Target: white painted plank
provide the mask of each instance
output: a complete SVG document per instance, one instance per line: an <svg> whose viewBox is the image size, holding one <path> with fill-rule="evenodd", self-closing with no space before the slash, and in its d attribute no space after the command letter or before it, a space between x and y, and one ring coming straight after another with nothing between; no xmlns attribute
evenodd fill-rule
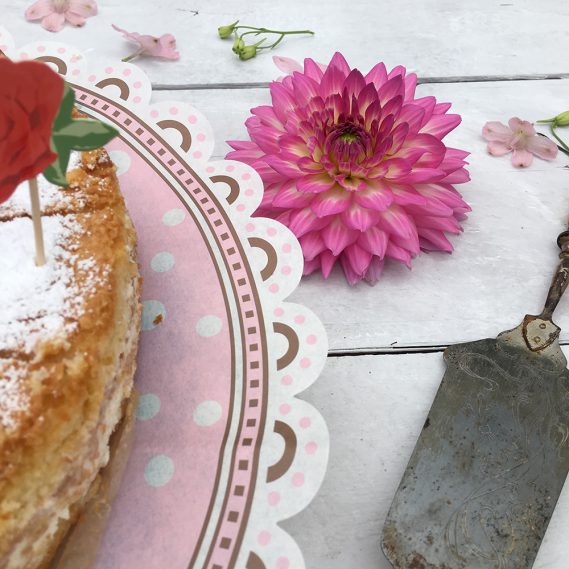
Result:
<svg viewBox="0 0 569 569"><path fill-rule="evenodd" d="M420 95L431 94L454 103L454 109L463 115L463 124L448 137L448 144L472 151L470 169L472 181L461 189L473 209L462 235L452 239L456 247L454 254L425 254L416 259L412 272L392 262L375 288L364 284L350 288L339 271L326 283L318 275L305 278L292 299L312 308L322 319L328 332L331 350L361 350L396 347L439 345L493 336L518 324L525 313L535 313L541 309L557 259L556 236L563 228L569 209L569 174L567 157L561 154L553 164L538 160L527 170L514 169L507 158L497 158L488 156L480 132L486 120L506 120L514 114L532 120L552 115L568 107L569 80L550 81L425 85L419 87ZM223 140L246 137L244 123L250 107L269 102L267 89L155 93L157 99L182 98L200 108L212 121L217 141L215 154L223 155L228 149ZM569 341L569 302L563 300L556 319L563 329L562 340Z"/></svg>
<svg viewBox="0 0 569 569"><path fill-rule="evenodd" d="M305 556L307 569L392 569L380 550L380 533L388 510L444 372L442 354L430 354L366 356L331 358L320 380L302 396L312 403L323 415L329 428L331 445L328 471L320 492L306 510L283 524L298 542ZM533 569L566 569L569 552L569 488L566 484Z"/></svg>
<svg viewBox="0 0 569 569"><path fill-rule="evenodd" d="M567 72L566 55L569 50L569 3L556 0L479 0L475 2L458 2L454 0L400 0L396 1L360 0L349 2L337 0L306 0L231 2L224 0L139 0L135 2L120 0L99 0L100 15L90 18L83 29L67 28L58 34L52 34L24 20L23 13L32 0L5 0L2 4L1 24L11 30L20 45L29 41L55 39L71 43L89 51L90 60L104 62L126 56L130 47L111 27L111 22L129 30L157 35L168 32L176 36L182 57L179 62L141 61L141 65L158 85L266 82L272 80L276 73L269 54L242 63L231 53L231 43L217 39L217 27L240 18L246 24L284 29L312 29L318 34L313 38L286 40L274 53L300 59L310 56L325 63L337 49L342 51L353 65L365 70L382 59L392 66L402 63L422 76L505 75Z"/></svg>

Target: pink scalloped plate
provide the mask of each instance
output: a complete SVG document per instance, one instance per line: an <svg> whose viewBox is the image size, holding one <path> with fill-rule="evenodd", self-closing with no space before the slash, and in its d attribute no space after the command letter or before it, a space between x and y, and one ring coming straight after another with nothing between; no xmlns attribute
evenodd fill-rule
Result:
<svg viewBox="0 0 569 569"><path fill-rule="evenodd" d="M118 169L120 183L138 233L144 307L136 386L141 395L133 449L96 561L95 569L208 568L301 569L305 566L298 546L276 523L304 509L318 490L325 472L329 447L327 428L319 412L295 396L316 380L326 362L327 340L321 323L307 308L284 301L301 279L302 257L298 243L289 230L272 220L251 217L263 194L262 182L254 170L238 162L210 161L214 137L205 116L188 104L175 102L151 103L151 85L146 75L133 64L115 63L96 70L88 69L83 55L68 45L52 42L32 43L18 50L5 30L0 29L0 42L8 47L9 57L40 59L55 67L74 87L79 107L88 114L117 126L121 136L107 147Z"/></svg>

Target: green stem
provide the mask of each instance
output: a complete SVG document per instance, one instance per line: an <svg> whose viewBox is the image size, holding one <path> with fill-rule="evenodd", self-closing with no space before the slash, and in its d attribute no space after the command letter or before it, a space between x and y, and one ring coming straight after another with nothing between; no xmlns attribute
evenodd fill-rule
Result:
<svg viewBox="0 0 569 569"><path fill-rule="evenodd" d="M236 26L234 30L241 29L255 30L259 33L266 33L284 35L301 34L305 34L314 35L315 33L310 30L305 30L285 31L273 30L265 28L258 28L250 26Z"/></svg>
<svg viewBox="0 0 569 569"><path fill-rule="evenodd" d="M126 62L128 62L142 54L145 51L143 50L145 49L141 48L139 49L130 55L122 59L121 61Z"/></svg>
<svg viewBox="0 0 569 569"><path fill-rule="evenodd" d="M562 147L568 152L569 152L569 146L559 137L555 131L555 128L552 124L550 128L552 134Z"/></svg>

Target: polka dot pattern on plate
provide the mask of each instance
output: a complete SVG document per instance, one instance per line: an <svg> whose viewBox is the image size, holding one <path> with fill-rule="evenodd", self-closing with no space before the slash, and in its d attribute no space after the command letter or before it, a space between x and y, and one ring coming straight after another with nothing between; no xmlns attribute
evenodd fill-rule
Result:
<svg viewBox="0 0 569 569"><path fill-rule="evenodd" d="M174 464L171 458L165 455L157 455L150 459L145 468L144 473L144 477L147 484L153 487L161 487L166 485L171 480L174 473Z"/></svg>
<svg viewBox="0 0 569 569"><path fill-rule="evenodd" d="M212 400L208 400L199 404L195 409L193 413L193 421L199 426L204 427L208 427L213 425L219 421L222 415L222 408L219 402Z"/></svg>
<svg viewBox="0 0 569 569"><path fill-rule="evenodd" d="M165 226L175 226L183 222L186 216L186 212L180 208L173 208L166 212L163 216L162 220Z"/></svg>
<svg viewBox="0 0 569 569"><path fill-rule="evenodd" d="M175 258L171 253L167 252L162 252L155 254L151 261L151 267L153 271L158 272L166 272L170 270L174 267L175 263Z"/></svg>
<svg viewBox="0 0 569 569"><path fill-rule="evenodd" d="M154 329L162 323L166 316L166 310L164 305L160 301L154 300L143 301L142 322L142 331L148 331Z"/></svg>
<svg viewBox="0 0 569 569"><path fill-rule="evenodd" d="M211 337L215 336L220 333L223 325L222 319L214 315L208 315L199 319L196 325L196 331L199 336L204 337Z"/></svg>
<svg viewBox="0 0 569 569"><path fill-rule="evenodd" d="M137 412L137 418L143 421L148 420L153 418L157 415L160 410L161 404L160 398L154 394L149 393L141 396L138 403Z"/></svg>

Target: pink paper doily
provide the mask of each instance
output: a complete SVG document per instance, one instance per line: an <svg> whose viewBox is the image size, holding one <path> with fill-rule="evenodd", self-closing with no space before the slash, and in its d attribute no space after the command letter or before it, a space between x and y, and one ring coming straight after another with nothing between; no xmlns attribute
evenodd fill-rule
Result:
<svg viewBox="0 0 569 569"><path fill-rule="evenodd" d="M293 539L276 524L305 508L319 488L326 469L329 443L325 422L313 407L295 396L315 381L325 364L328 342L322 325L309 309L284 301L300 281L303 260L299 244L289 230L271 219L250 218L262 198L263 184L255 171L240 162L209 161L213 147L213 131L203 115L187 104L169 101L152 104L149 78L134 65L117 61L98 69L88 69L84 56L72 46L54 42L36 42L17 49L11 36L0 27L0 46L13 60L38 59L49 63L74 86L78 105L87 114L117 126L121 136L107 147L117 167L121 186L138 233L144 307L136 387L141 395L134 446L99 554L96 569L200 568L303 569L303 556Z"/></svg>

